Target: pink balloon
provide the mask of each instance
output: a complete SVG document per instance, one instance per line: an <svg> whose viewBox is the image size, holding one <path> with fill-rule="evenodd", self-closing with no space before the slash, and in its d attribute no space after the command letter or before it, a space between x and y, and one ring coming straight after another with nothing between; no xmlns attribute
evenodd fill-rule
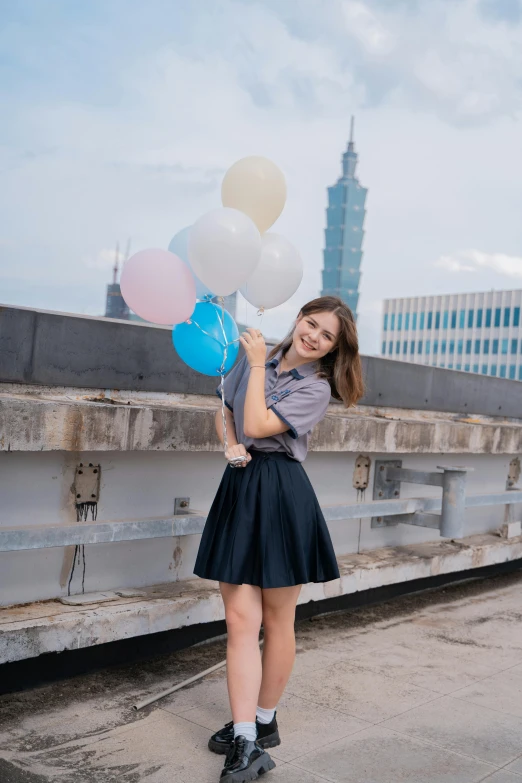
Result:
<svg viewBox="0 0 522 783"><path fill-rule="evenodd" d="M184 322L192 315L196 304L196 286L194 277L189 267L177 255L162 249L147 249L138 252L126 261L121 276L120 286L122 295L129 308L142 318L153 323L163 325L172 325Z"/></svg>

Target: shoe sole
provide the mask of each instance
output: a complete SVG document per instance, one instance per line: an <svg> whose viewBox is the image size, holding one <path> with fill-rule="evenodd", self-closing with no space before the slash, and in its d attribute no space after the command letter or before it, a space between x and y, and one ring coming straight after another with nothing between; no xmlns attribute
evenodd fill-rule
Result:
<svg viewBox="0 0 522 783"><path fill-rule="evenodd" d="M258 744L264 749L276 747L281 744L281 742L278 731L277 732L262 739L257 740ZM223 755L227 753L231 745L224 745L215 741L210 739L208 743L209 749L216 754Z"/></svg>
<svg viewBox="0 0 522 783"><path fill-rule="evenodd" d="M254 761L247 770L242 771L225 775L220 778L220 783L248 783L257 779L258 777L275 768L276 764L267 753L265 753Z"/></svg>

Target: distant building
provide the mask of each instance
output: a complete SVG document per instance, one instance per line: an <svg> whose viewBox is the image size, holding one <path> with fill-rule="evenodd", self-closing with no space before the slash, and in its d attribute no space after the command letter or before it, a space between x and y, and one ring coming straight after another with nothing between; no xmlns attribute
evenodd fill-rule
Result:
<svg viewBox="0 0 522 783"><path fill-rule="evenodd" d="M117 247L113 272L113 282L107 285L105 317L117 319L130 320L131 315L129 309L122 296L120 285L118 282L118 249Z"/></svg>
<svg viewBox="0 0 522 783"><path fill-rule="evenodd" d="M323 287L320 295L335 295L340 297L352 310L356 315L361 274L362 248L364 233L363 229L367 189L361 186L355 173L358 157L354 147L353 133L354 129L354 117L351 121L350 138L347 149L342 158L342 175L334 186L328 188L327 226L325 232L324 266L322 274Z"/></svg>
<svg viewBox="0 0 522 783"><path fill-rule="evenodd" d="M511 290L385 300L382 327L382 355L389 358L522 381L522 290Z"/></svg>

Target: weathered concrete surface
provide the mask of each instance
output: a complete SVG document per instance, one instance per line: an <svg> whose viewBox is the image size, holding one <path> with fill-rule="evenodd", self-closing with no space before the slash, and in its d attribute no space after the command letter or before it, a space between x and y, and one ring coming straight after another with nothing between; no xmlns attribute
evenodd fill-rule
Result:
<svg viewBox="0 0 522 783"><path fill-rule="evenodd" d="M173 351L170 328L118 320L0 305L0 382L61 385L94 388L114 388L147 391L213 394L214 379L192 371ZM365 355L362 360L366 386L363 404L401 407L407 409L449 411L467 414L470 410L487 415L520 416L520 382Z"/></svg>
<svg viewBox="0 0 522 783"><path fill-rule="evenodd" d="M205 580L193 579L145 588L145 598L123 598L82 608L65 606L56 600L19 606L0 608L0 663L36 657L45 653L82 648L113 641L224 619L223 606L216 583ZM442 574L454 573L522 558L522 537L506 540L494 535L480 535L456 541L434 542L375 550L367 553L347 555L338 558L341 578L330 582L304 585L298 603L305 603Z"/></svg>
<svg viewBox="0 0 522 783"><path fill-rule="evenodd" d="M0 451L139 451L143 450L178 451L219 451L221 447L215 433L214 418L220 403L216 395L145 393L0 384ZM466 415L363 406L348 410L339 404L332 403L325 418L314 431L310 445L311 451L334 452L405 453L516 454L522 452L522 419L504 419L470 414Z"/></svg>
<svg viewBox="0 0 522 783"><path fill-rule="evenodd" d="M267 783L423 783L515 783L522 780L522 634L520 601L522 574L459 585L352 612L338 613L297 624L297 661L277 712L282 744L269 752L278 766L266 776ZM216 673L136 714L130 705L206 669L224 658L223 639L137 665L100 672L0 699L0 780L4 783L144 783L217 783L223 760L207 751L208 736L230 718L224 671Z"/></svg>

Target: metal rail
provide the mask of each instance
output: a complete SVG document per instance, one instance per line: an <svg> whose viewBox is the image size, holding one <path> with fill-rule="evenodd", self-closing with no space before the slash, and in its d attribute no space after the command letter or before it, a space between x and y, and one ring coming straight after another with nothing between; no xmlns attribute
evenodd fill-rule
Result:
<svg viewBox="0 0 522 783"><path fill-rule="evenodd" d="M0 551L16 551L84 544L98 544L121 541L132 541L200 534L204 527L206 516L197 514L164 518L156 518L133 521L108 521L85 524L44 526L45 525L0 528ZM443 500L439 498L408 498L400 499L379 500L348 505L326 506L322 508L326 522L372 517L383 518L394 518L395 522L438 528ZM497 493L471 496L464 499L464 508L474 508L497 505L504 506L522 503L522 489Z"/></svg>

